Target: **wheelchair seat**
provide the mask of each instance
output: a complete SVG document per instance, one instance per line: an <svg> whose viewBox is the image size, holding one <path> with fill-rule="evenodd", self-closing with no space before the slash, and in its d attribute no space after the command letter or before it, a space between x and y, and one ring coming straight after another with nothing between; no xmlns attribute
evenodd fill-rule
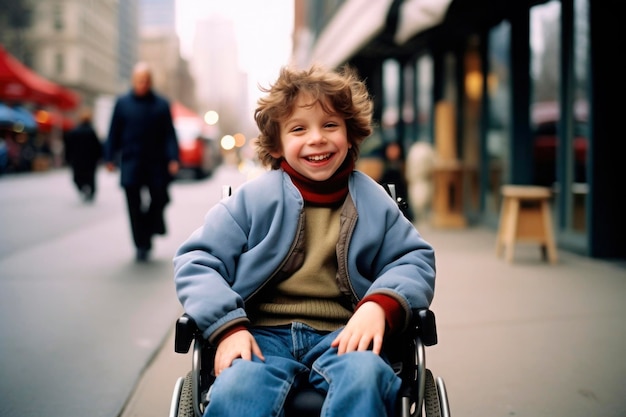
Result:
<svg viewBox="0 0 626 417"><path fill-rule="evenodd" d="M441 377L434 378L432 373L425 365L425 347L437 344L437 337L434 313L430 309L419 310L414 324L409 330L386 341L386 352L389 356L393 367L402 380L402 386L399 396L398 415L402 417L424 416L429 417L449 417L450 413L445 384ZM203 338L193 319L184 313L176 322L175 335L175 352L184 354L188 353L193 343L192 368L185 377L180 377L175 384L169 417L202 417L207 404L208 391L215 378L213 372L214 347L209 345ZM294 390L289 394L285 406L285 417L319 417L324 399L324 395L313 388L304 386Z"/></svg>

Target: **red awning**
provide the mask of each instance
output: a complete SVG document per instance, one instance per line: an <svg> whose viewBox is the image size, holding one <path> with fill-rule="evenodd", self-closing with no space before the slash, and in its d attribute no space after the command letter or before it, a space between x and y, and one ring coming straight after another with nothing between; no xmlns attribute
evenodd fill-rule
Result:
<svg viewBox="0 0 626 417"><path fill-rule="evenodd" d="M4 50L0 44L0 100L30 102L42 105L53 105L65 110L74 109L79 103L79 96L70 90L54 83L42 77L24 65Z"/></svg>

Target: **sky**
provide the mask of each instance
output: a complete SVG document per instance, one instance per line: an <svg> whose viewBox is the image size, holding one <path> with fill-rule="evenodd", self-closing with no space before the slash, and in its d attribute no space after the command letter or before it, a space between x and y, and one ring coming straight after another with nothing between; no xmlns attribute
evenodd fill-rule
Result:
<svg viewBox="0 0 626 417"><path fill-rule="evenodd" d="M291 50L291 39L293 27L293 0L176 0L176 25L181 44L181 54L186 58L190 56L196 21L203 19L214 13L234 20L239 46L239 62L241 69L249 74L250 82L254 85L260 84L265 85L276 78L280 67L288 63Z"/></svg>

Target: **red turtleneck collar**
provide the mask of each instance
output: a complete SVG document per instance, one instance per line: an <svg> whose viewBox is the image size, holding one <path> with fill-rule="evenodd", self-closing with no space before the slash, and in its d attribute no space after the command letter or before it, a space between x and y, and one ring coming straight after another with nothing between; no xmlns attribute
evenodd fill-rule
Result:
<svg viewBox="0 0 626 417"><path fill-rule="evenodd" d="M345 161L329 179L322 181L316 181L306 177L299 173L294 169L283 159L281 162L281 167L290 177L295 185L301 193L306 203L317 205L333 205L343 202L348 192L348 180L351 173L354 169L354 161L349 154Z"/></svg>

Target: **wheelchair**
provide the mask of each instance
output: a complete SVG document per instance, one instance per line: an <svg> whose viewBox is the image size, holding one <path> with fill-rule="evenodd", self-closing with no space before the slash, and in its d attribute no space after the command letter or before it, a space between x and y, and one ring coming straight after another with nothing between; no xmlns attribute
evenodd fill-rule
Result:
<svg viewBox="0 0 626 417"><path fill-rule="evenodd" d="M396 415L400 417L450 417L448 397L444 381L441 377L435 377L425 363L425 347L436 345L438 340L434 313L429 308L418 311L408 329L400 334L392 336L384 342L384 350L395 372L401 378L402 383L398 398ZM193 319L185 313L175 323L175 353L187 354L193 345L191 370L184 376L179 377L175 383L168 417L202 417L208 403L208 392L215 378L213 371L215 347L210 345L202 336ZM284 407L285 417L319 417L325 396L310 386L305 385L292 390L288 396ZM384 185L390 195L398 204L402 211L406 214L407 204L402 198L396 197L394 185ZM230 187L225 187L222 194L230 196Z"/></svg>
<svg viewBox="0 0 626 417"><path fill-rule="evenodd" d="M430 369L425 366L425 346L431 346L437 343L435 316L431 310L425 309L418 312L414 325L409 330L386 341L385 346L395 372L402 378L402 385L399 395L397 415L401 417L450 417L450 412L446 388L442 377L434 377ZM179 377L174 388L169 417L202 417L207 404L208 392L215 378L212 371L215 349L204 340L193 319L184 313L176 322L175 333L175 353L188 353L193 342L192 369L183 377ZM285 404L285 417L319 417L324 399L324 395L310 387L303 386L290 393Z"/></svg>

